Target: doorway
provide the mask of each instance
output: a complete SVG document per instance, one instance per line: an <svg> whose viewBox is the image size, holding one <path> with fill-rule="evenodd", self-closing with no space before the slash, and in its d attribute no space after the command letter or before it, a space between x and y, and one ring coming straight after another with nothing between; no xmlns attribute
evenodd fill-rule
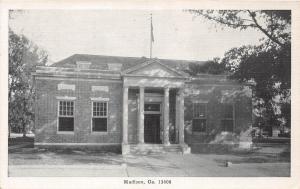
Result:
<svg viewBox="0 0 300 189"><path fill-rule="evenodd" d="M145 114L144 121L144 139L145 143L160 144L162 143L160 136L161 131L160 127L161 119L161 115L159 114Z"/></svg>

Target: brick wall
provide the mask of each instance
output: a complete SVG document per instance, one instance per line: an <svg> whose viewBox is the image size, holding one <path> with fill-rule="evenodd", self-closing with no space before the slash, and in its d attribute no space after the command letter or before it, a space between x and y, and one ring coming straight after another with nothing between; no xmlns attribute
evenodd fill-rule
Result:
<svg viewBox="0 0 300 189"><path fill-rule="evenodd" d="M36 135L35 142L40 143L121 143L121 137L122 130L121 126L122 122L122 83L118 82L108 82L96 80L89 80L88 82L84 80L59 80L41 79L37 78L36 81L36 120L35 119ZM65 96L76 97L74 104L75 108L74 117L74 133L63 134L57 133L58 119L58 103L57 96ZM91 132L92 102L90 97L98 97L109 98L108 105L108 131L105 133L99 133ZM60 83L75 85L75 90L66 89L58 90L58 84L62 84ZM109 91L96 91L92 92L92 86L108 86Z"/></svg>
<svg viewBox="0 0 300 189"><path fill-rule="evenodd" d="M209 84L211 85L195 83L192 82L186 85L185 96L185 139L186 143L190 144L199 143L227 143L225 142L237 143L241 141L247 141L251 140L249 133L251 128L252 120L252 112L251 95L251 91L245 87L237 84L226 85L214 84ZM206 122L207 128L206 132L193 132L192 128L193 112L193 102L207 103L207 117ZM234 126L233 133L226 133L222 132L221 124L222 116L222 103L229 103L234 105Z"/></svg>
<svg viewBox="0 0 300 189"><path fill-rule="evenodd" d="M35 141L38 143L121 143L122 139L122 82L108 82L97 80L64 80L36 79L36 119L35 123L36 129L36 136ZM252 118L251 92L244 87L237 84L231 84L221 85L214 83L209 83L205 81L200 81L203 83L193 82L186 84L185 95L185 140L187 144L200 143L218 143L218 136L220 139L221 129L221 107L222 103L233 103L235 112L235 122L234 133L226 138L234 141L249 140L247 131L251 128ZM76 97L75 104L74 133L68 134L63 134L57 133L58 119L58 103L57 96L65 96ZM92 110L91 97L96 97L109 98L108 105L108 133L97 133L91 132L91 118ZM137 143L137 90L129 89L128 120L128 139L129 143ZM193 110L192 105L193 101L207 102L207 131L203 133L192 132L192 114ZM170 91L170 124L172 128L175 124L175 95L176 91ZM75 85L75 90L66 89L58 90L58 84L66 84ZM92 86L108 86L109 91L92 91ZM175 133L170 129L170 138L171 142L175 142Z"/></svg>

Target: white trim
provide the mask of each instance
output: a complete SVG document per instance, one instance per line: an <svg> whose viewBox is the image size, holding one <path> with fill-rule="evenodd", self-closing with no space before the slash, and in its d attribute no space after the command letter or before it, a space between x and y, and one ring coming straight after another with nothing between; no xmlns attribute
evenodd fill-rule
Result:
<svg viewBox="0 0 300 189"><path fill-rule="evenodd" d="M98 77L97 76L101 78L102 77L114 77L114 76L119 78L120 77L122 76L120 74L106 73L98 73L82 72L48 72L38 71L34 74L32 75L39 76L43 75L48 74L48 76L55 76L53 77L58 76L72 77L81 76L85 76L89 77L94 76Z"/></svg>
<svg viewBox="0 0 300 189"><path fill-rule="evenodd" d="M76 100L76 97L64 96L56 96L56 99L59 100L68 100L72 101Z"/></svg>
<svg viewBox="0 0 300 189"><path fill-rule="evenodd" d="M77 68L75 67L70 68L58 67L41 66L40 66L36 66L38 72L39 71L50 71L54 72L61 71L71 71L75 72ZM115 72L116 74L116 71L109 70L105 70L101 69L89 68L91 69L83 69L86 71L94 71L99 73L104 72Z"/></svg>
<svg viewBox="0 0 300 189"><path fill-rule="evenodd" d="M95 97L91 97L91 99L90 97L91 101L99 101L108 102L109 100L109 98Z"/></svg>
<svg viewBox="0 0 300 189"><path fill-rule="evenodd" d="M113 145L119 145L122 143L34 143L34 145L43 145L56 146L54 145L61 146L67 145L70 146L78 146L82 145L85 146L83 145L90 146L98 146Z"/></svg>
<svg viewBox="0 0 300 189"><path fill-rule="evenodd" d="M100 79L119 80L121 80L121 76L120 75L108 74L95 74L89 73L85 74L78 72L70 72L52 73L39 73L41 72L33 74L32 74L33 76L38 77L55 77L72 78L76 79L80 76L85 76L81 78L93 79L91 78Z"/></svg>
<svg viewBox="0 0 300 189"><path fill-rule="evenodd" d="M67 77L63 77L59 76L55 77L43 76L36 76L35 79L38 80L52 80L67 81L65 80L72 81L86 81L99 82L99 79L101 79L101 82L107 82L118 83L122 83L124 82L120 79L122 78L117 79L113 79L105 78L107 79L99 78L83 78Z"/></svg>
<svg viewBox="0 0 300 189"><path fill-rule="evenodd" d="M175 73L180 76L186 76L188 75L183 72L178 70L177 70L166 65L161 63L158 59L151 59L153 60L149 60L141 64L139 64L130 68L126 69L127 70L122 71L122 75L126 75L138 70L139 70L148 66L148 65L155 64L155 63L160 65L168 70L173 71L171 72Z"/></svg>
<svg viewBox="0 0 300 189"><path fill-rule="evenodd" d="M46 69L37 69L36 72L33 72L34 75L37 74L41 73L56 74L60 73L65 74L71 74L88 75L102 75L100 74L107 75L120 75L120 72L116 71L108 70L88 69L81 69L85 71L85 72L78 71L78 68L67 68L57 69L59 67L50 67L55 69L50 69L52 70Z"/></svg>
<svg viewBox="0 0 300 189"><path fill-rule="evenodd" d="M107 63L108 69L112 71L116 71L120 72L122 70L123 64L121 63Z"/></svg>
<svg viewBox="0 0 300 189"><path fill-rule="evenodd" d="M161 116L162 112L162 109L161 111L162 107L162 102L144 102L144 108L146 104L158 104L160 106L160 110L158 111L145 111L144 109L144 114L160 114Z"/></svg>
<svg viewBox="0 0 300 189"><path fill-rule="evenodd" d="M76 63L77 69L82 70L80 69L86 70L84 69L89 69L91 64L91 62L87 61L76 61Z"/></svg>
<svg viewBox="0 0 300 189"><path fill-rule="evenodd" d="M74 133L74 131L58 131L57 129L57 134L69 134L73 135Z"/></svg>
<svg viewBox="0 0 300 189"><path fill-rule="evenodd" d="M71 90L75 91L75 84L71 84L59 83L57 86L58 90Z"/></svg>
<svg viewBox="0 0 300 189"><path fill-rule="evenodd" d="M181 76L183 77L177 76L156 76L144 75L130 74L131 75L127 74L122 75L125 77L135 77L150 78L159 78L172 79L185 80L189 80L190 78L191 77L187 77Z"/></svg>
<svg viewBox="0 0 300 189"><path fill-rule="evenodd" d="M108 131L91 131L91 135L108 135Z"/></svg>
<svg viewBox="0 0 300 189"><path fill-rule="evenodd" d="M94 84L91 88L92 92L98 91L109 92L109 86L105 85L100 86L100 85L95 86Z"/></svg>

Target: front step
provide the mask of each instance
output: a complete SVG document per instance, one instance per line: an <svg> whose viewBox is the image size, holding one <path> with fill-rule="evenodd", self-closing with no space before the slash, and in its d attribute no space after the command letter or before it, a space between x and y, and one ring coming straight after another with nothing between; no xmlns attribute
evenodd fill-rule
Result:
<svg viewBox="0 0 300 189"><path fill-rule="evenodd" d="M162 145L164 144L131 144L133 145L129 145L129 153L134 154L153 154L170 153L182 153L182 147L178 144Z"/></svg>

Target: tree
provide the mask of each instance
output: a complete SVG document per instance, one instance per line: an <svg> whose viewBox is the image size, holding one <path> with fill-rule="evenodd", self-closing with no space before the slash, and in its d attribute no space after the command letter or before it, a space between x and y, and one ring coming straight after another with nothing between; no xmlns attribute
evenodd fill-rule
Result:
<svg viewBox="0 0 300 189"><path fill-rule="evenodd" d="M226 52L221 62L231 74L231 78L237 79L242 82L247 82L252 84L255 109L259 113L258 117L263 116L266 125L270 125L278 124L279 118L284 118L286 126L290 126L290 100L291 78L291 11L287 10L262 10L258 11L246 10L187 10L191 13L204 18L219 26L243 30L252 28L261 32L266 36L261 40L261 44L252 46L248 45L233 48Z"/></svg>
<svg viewBox="0 0 300 189"><path fill-rule="evenodd" d="M34 94L34 90L31 77L31 74L34 70L36 65L45 65L48 59L48 55L45 51L41 49L29 40L23 35L18 35L9 28L9 76L8 80L9 84L9 92L8 96L9 102L9 132L11 129L20 130L23 132L23 136L26 136L26 126L33 122L34 118L33 108Z"/></svg>
<svg viewBox="0 0 300 189"><path fill-rule="evenodd" d="M270 40L279 46L282 47L289 43L291 39L291 10L262 10L258 11L246 10L187 10L191 13L195 15L200 16L224 27L224 26L232 28L237 29L243 30L251 28L256 29L260 31Z"/></svg>
<svg viewBox="0 0 300 189"><path fill-rule="evenodd" d="M188 70L186 70L189 74L193 76L197 76L199 74L224 74L225 69L225 65L224 64L220 64L220 59L216 58L212 59L214 60L209 61L204 64L199 64L193 63L189 64Z"/></svg>
<svg viewBox="0 0 300 189"><path fill-rule="evenodd" d="M290 127L290 115L286 109L290 105L291 71L291 63L290 46L285 46L281 48L271 47L266 48L266 43L259 46L244 46L240 48L234 48L224 54L225 55L222 61L232 73L231 77L242 82L251 82L255 101L255 108L261 109L261 114L255 116L263 116L267 126L278 125L278 118L284 118L286 127ZM284 106L285 110L281 111Z"/></svg>

